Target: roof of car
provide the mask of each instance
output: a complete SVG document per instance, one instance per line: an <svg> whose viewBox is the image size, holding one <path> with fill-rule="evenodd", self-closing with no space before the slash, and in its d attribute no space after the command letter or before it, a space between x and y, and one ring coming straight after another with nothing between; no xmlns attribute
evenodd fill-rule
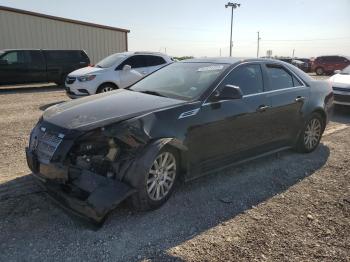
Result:
<svg viewBox="0 0 350 262"><path fill-rule="evenodd" d="M0 50L0 52L18 51L41 51L39 50L46 51L85 51L81 49L42 49L26 48L19 48L17 49L4 49Z"/></svg>
<svg viewBox="0 0 350 262"><path fill-rule="evenodd" d="M159 52L141 51L128 51L126 52L122 52L119 54L127 55L125 56L134 55L154 55L167 56L169 56L163 53Z"/></svg>
<svg viewBox="0 0 350 262"><path fill-rule="evenodd" d="M199 58L189 59L181 61L181 62L200 63L208 63L229 64L233 64L241 62L264 62L268 61L272 62L285 63L282 61L274 59L257 58L253 58L245 57L247 58L241 57L215 57L213 58Z"/></svg>

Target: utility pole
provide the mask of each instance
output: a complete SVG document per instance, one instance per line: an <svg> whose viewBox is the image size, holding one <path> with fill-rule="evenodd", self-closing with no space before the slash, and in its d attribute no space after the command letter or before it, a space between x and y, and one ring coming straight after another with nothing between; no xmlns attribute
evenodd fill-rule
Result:
<svg viewBox="0 0 350 262"><path fill-rule="evenodd" d="M260 42L261 38L260 37L260 33L258 30L257 35L257 58L259 58L259 54Z"/></svg>
<svg viewBox="0 0 350 262"><path fill-rule="evenodd" d="M295 48L294 50L293 48L292 59L294 59L295 52Z"/></svg>
<svg viewBox="0 0 350 262"><path fill-rule="evenodd" d="M240 4L238 3L234 3L228 2L225 6L225 8L231 7L231 23L230 40L230 56L232 56L232 44L233 46L232 39L232 35L233 19L233 9L237 9L235 8L240 7Z"/></svg>

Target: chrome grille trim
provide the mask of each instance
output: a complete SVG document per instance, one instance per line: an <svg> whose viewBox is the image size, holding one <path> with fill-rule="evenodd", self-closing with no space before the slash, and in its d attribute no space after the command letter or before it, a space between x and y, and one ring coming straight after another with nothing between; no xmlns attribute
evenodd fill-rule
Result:
<svg viewBox="0 0 350 262"><path fill-rule="evenodd" d="M58 147L61 144L62 140L59 136L48 132L44 132L40 131L38 137L37 136L38 141L37 146L35 149L39 162L46 164L48 164L52 158Z"/></svg>

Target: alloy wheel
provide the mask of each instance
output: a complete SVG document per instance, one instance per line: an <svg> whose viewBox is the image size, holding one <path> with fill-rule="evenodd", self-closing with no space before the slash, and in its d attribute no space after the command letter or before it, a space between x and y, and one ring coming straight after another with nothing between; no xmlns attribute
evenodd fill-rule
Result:
<svg viewBox="0 0 350 262"><path fill-rule="evenodd" d="M170 191L174 184L175 179L176 175L176 158L172 153L168 152L164 152L160 154L155 159L151 168L149 171L147 178L146 185L148 195L151 199L155 201L159 201L166 197Z"/></svg>
<svg viewBox="0 0 350 262"><path fill-rule="evenodd" d="M114 90L113 87L109 86L104 87L102 88L102 92L108 92Z"/></svg>
<svg viewBox="0 0 350 262"><path fill-rule="evenodd" d="M305 147L309 150L312 150L318 143L321 137L322 129L322 125L319 119L315 118L314 118L307 124L306 129L304 135L304 143Z"/></svg>

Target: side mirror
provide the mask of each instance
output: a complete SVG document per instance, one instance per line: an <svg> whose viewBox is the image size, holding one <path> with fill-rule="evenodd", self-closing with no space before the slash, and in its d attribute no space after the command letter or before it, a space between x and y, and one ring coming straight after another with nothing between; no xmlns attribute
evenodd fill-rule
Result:
<svg viewBox="0 0 350 262"><path fill-rule="evenodd" d="M1 58L0 63L0 65L8 65L8 60L2 60Z"/></svg>
<svg viewBox="0 0 350 262"><path fill-rule="evenodd" d="M336 70L335 69L334 74L340 74L341 72L341 70Z"/></svg>
<svg viewBox="0 0 350 262"><path fill-rule="evenodd" d="M232 85L225 85L221 90L216 92L213 97L215 101L225 100L229 100L240 99L243 97L243 94L240 88L240 87Z"/></svg>
<svg viewBox="0 0 350 262"><path fill-rule="evenodd" d="M133 68L129 65L124 65L122 69L123 71L127 71L132 69Z"/></svg>

